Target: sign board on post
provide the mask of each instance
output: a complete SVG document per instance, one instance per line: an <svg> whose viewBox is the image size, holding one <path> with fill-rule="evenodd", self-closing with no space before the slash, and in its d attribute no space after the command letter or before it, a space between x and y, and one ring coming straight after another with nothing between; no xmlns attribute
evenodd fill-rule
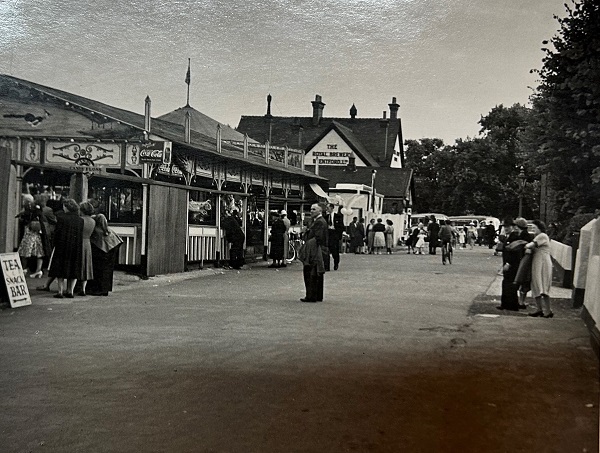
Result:
<svg viewBox="0 0 600 453"><path fill-rule="evenodd" d="M164 164L170 164L171 158L171 142L157 141L152 141L148 142L142 143L139 146L139 163Z"/></svg>
<svg viewBox="0 0 600 453"><path fill-rule="evenodd" d="M18 253L6 253L4 254L0 254L0 266L10 303L12 308L17 308L22 306L31 305L31 301L24 273Z"/></svg>

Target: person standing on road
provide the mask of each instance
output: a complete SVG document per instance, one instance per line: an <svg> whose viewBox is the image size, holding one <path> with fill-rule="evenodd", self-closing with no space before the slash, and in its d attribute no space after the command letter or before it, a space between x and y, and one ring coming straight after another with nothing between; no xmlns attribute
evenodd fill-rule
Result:
<svg viewBox="0 0 600 453"><path fill-rule="evenodd" d="M244 247L245 235L240 224L241 223L237 216L237 210L233 210L230 215L227 211L221 222L221 227L225 233L226 242L230 243L229 258L229 266L233 269L240 270L244 263Z"/></svg>
<svg viewBox="0 0 600 453"><path fill-rule="evenodd" d="M446 263L446 256L444 250L444 248L447 244L450 248L452 245L453 233L453 229L451 225L451 220L445 220L444 225L440 229L439 234L439 238L441 242L442 252L442 264L445 265Z"/></svg>
<svg viewBox="0 0 600 453"><path fill-rule="evenodd" d="M514 224L516 228L519 233L519 239L525 241L527 244L533 240L533 236L528 231L528 227L527 222L523 217L519 217L515 219ZM531 288L531 281L526 281L528 282L521 283L519 287L519 308L523 309L527 309L526 298L527 294Z"/></svg>
<svg viewBox="0 0 600 453"><path fill-rule="evenodd" d="M392 254L392 249L394 246L394 229L392 220L388 219L386 220L385 235L385 240L386 244L387 254Z"/></svg>
<svg viewBox="0 0 600 453"><path fill-rule="evenodd" d="M272 259L272 264L268 267L273 268L277 268L282 267L284 259L284 235L286 231L286 228L284 223L278 213L271 226L270 245L270 256Z"/></svg>
<svg viewBox="0 0 600 453"><path fill-rule="evenodd" d="M423 248L425 244L425 239L427 235L427 231L423 228L419 228L417 238L417 240L414 247L418 252L419 255L423 254Z"/></svg>
<svg viewBox="0 0 600 453"><path fill-rule="evenodd" d="M335 205L330 202L327 206L327 214L326 218L328 225L328 246L331 257L333 258L334 270L338 270L340 261L340 243L344 229L344 224L343 215L340 211L342 206L338 206L338 213L335 212ZM327 266L327 271L331 270Z"/></svg>
<svg viewBox="0 0 600 453"><path fill-rule="evenodd" d="M386 246L385 233L385 227L382 222L382 218L378 218L376 223L372 226L372 230L374 235L373 238L373 245L372 249L375 254L381 254L381 250Z"/></svg>
<svg viewBox="0 0 600 453"><path fill-rule="evenodd" d="M74 298L73 293L77 279L81 277L81 265L83 242L82 236L83 230L83 220L79 215L79 205L74 199L67 199L64 203L64 214L57 216L57 223L55 231L54 242L55 247L49 271L49 278L56 278L58 285L58 293L53 296L56 298ZM66 289L64 286L64 279L67 279Z"/></svg>
<svg viewBox="0 0 600 453"><path fill-rule="evenodd" d="M439 234L440 226L437 221L434 215L431 215L430 218L431 219L427 227L428 236L429 240L429 254L434 255L436 254L436 249L438 245Z"/></svg>
<svg viewBox="0 0 600 453"><path fill-rule="evenodd" d="M532 277L531 286L532 294L535 299L537 311L529 314L529 316L536 317L553 318L553 313L550 307L550 292L552 281L552 263L550 255L550 240L546 232L546 225L540 220L534 220L534 240L524 247L533 254L532 265Z"/></svg>
<svg viewBox="0 0 600 453"><path fill-rule="evenodd" d="M485 228L485 236L487 244L489 249L492 249L495 243L496 234L496 230L493 225L493 222L490 221L488 225Z"/></svg>
<svg viewBox="0 0 600 453"><path fill-rule="evenodd" d="M327 247L327 237L328 225L322 215L324 209L320 204L316 203L311 206L310 215L311 221L306 232L305 242L299 253L299 257L303 264L303 274L306 292L305 298L299 299L303 302L318 302L323 300L324 288L324 277L325 269L324 260L325 250Z"/></svg>
<svg viewBox="0 0 600 453"><path fill-rule="evenodd" d="M512 217L506 217L503 222L504 230L503 248L502 257L503 265L502 269L503 277L502 283L501 302L500 306L495 308L502 310L518 311L520 307L518 295L518 284L513 283L515 279L519 266L519 264L524 252L524 242L520 240L520 232L514 225ZM516 249L517 241L523 244Z"/></svg>
<svg viewBox="0 0 600 453"><path fill-rule="evenodd" d="M365 238L366 242L367 250L369 254L373 254L374 250L373 245L375 233L373 229L373 227L375 224L375 219L371 219L369 223L369 225L367 225Z"/></svg>
<svg viewBox="0 0 600 453"><path fill-rule="evenodd" d="M89 295L106 296L113 290L113 281L114 267L117 260L118 249L123 242L123 240L109 228L106 217L102 214L95 215L95 227L90 239L92 247L92 261L94 274L94 278L88 282L87 289Z"/></svg>
<svg viewBox="0 0 600 453"><path fill-rule="evenodd" d="M283 222L286 228L283 238L284 238L284 257L282 267L286 267L286 261L289 255L289 231L291 226L291 222L287 215L287 210L281 210L280 215L281 219Z"/></svg>

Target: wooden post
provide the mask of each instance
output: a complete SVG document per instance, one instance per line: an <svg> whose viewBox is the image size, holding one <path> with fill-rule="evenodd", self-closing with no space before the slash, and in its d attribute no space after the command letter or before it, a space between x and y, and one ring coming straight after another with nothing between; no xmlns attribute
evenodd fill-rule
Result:
<svg viewBox="0 0 600 453"><path fill-rule="evenodd" d="M5 148L0 151L0 245L0 253L4 253L13 252L14 245L13 242L15 226L16 204L16 196L17 192L16 187L16 170L11 164L11 155Z"/></svg>

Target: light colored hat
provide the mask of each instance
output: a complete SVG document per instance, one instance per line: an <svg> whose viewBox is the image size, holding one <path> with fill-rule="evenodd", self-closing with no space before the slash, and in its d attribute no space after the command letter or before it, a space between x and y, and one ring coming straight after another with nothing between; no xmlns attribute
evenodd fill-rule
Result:
<svg viewBox="0 0 600 453"><path fill-rule="evenodd" d="M522 218L519 218L515 219L514 224L520 228L523 229L527 229L527 223L526 219Z"/></svg>
<svg viewBox="0 0 600 453"><path fill-rule="evenodd" d="M281 210L280 215L284 216L282 215L287 215L287 214L286 210Z"/></svg>

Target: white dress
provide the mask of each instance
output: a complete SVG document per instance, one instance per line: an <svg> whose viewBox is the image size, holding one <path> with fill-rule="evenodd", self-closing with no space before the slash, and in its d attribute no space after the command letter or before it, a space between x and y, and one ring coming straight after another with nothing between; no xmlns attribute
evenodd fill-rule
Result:
<svg viewBox="0 0 600 453"><path fill-rule="evenodd" d="M546 233L540 233L532 241L538 245L533 249L532 268L532 273L531 288L533 297L538 297L542 295L549 295L552 283L552 264L550 252L550 240Z"/></svg>
<svg viewBox="0 0 600 453"><path fill-rule="evenodd" d="M416 244L415 243L415 248L419 248L424 246L425 244L425 239L426 235L425 232L421 231L417 237L418 238Z"/></svg>

